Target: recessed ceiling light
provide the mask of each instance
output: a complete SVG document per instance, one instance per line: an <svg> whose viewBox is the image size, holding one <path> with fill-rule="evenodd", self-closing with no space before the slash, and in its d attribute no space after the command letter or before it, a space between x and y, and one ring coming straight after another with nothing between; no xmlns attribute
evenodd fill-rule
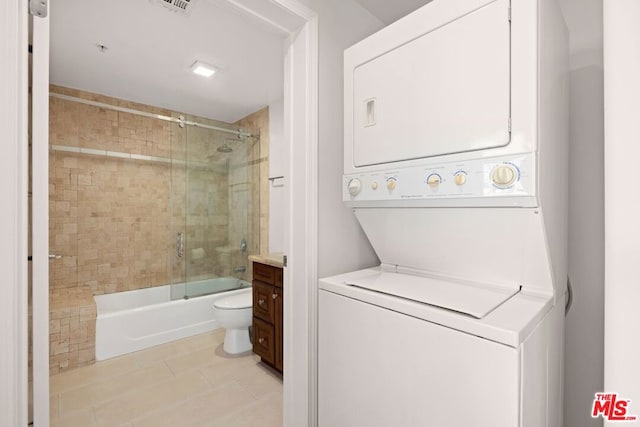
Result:
<svg viewBox="0 0 640 427"><path fill-rule="evenodd" d="M191 67L190 67L192 72L198 75L206 77L211 77L216 73L217 69L213 66L198 60L193 63Z"/></svg>

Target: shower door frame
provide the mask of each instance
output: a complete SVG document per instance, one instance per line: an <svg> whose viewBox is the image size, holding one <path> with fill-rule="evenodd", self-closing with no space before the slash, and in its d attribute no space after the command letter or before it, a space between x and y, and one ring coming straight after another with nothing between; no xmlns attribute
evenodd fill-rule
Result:
<svg viewBox="0 0 640 427"><path fill-rule="evenodd" d="M284 426L317 425L317 317L318 168L318 33L317 14L298 0L272 0L268 3L249 0L226 0L229 4L269 25L285 37L285 88L284 92L285 118L285 139L288 149L288 191L285 203L285 250L291 265L284 269L284 283L297 283L288 287L284 307L284 358L287 364L287 374L284 380ZM1 261L11 266L17 277L12 290L18 297L0 299L0 312L15 315L7 320L4 331L13 333L2 353L11 353L12 366L20 373L5 385L18 392L3 404L12 409L7 414L16 425L26 425L27 385L24 373L28 357L25 339L26 301L20 298L25 291L26 261L13 258ZM41 366L34 370L34 427L49 426L49 372L43 368L48 365L48 310L48 263L42 255L33 282L34 317L43 321L34 321L34 364ZM23 85L26 81L27 11L23 1L18 8L10 6L5 16L20 17L16 25L7 25L2 31L4 43L11 48L23 49L22 59L14 61L16 68L10 72L0 66L0 77ZM33 59L46 65L33 70L34 85L47 92L34 97L32 108L44 116L48 110L48 71L49 37L48 18L34 22L35 33ZM43 161L48 159L48 121L40 119L33 122L34 171L45 166ZM18 256L26 252L27 213L18 210L18 231L7 247ZM41 255L47 253L49 234L43 220L47 213L43 213L34 223L33 247ZM34 177L33 206L48 203L48 184ZM24 141L28 113L25 107L16 112L18 120L8 131L15 131ZM27 185L21 184L16 192L7 191L7 197L18 206L25 206ZM19 181L25 177L24 165L19 163L13 168L6 169ZM16 162L15 146L9 144L1 150L9 162ZM2 100L2 112L16 109L11 99ZM28 93L22 90L17 103L28 104ZM10 216L3 211L3 219Z"/></svg>

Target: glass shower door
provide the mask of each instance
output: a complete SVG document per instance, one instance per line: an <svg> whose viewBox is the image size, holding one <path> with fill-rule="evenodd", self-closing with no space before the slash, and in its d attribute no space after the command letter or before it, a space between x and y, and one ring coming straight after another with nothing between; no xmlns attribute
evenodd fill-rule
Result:
<svg viewBox="0 0 640 427"><path fill-rule="evenodd" d="M171 137L171 176L170 225L167 237L169 251L167 255L171 281L171 300L184 298L186 294L186 222L187 168L186 158L187 146L187 129L177 123L171 123L170 127Z"/></svg>
<svg viewBox="0 0 640 427"><path fill-rule="evenodd" d="M174 283L184 283L182 298L187 298L236 289L247 279L249 239L248 227L251 214L249 205L251 186L249 174L249 146L247 138L239 137L235 134L206 128L187 125L180 129L181 135L176 139L172 183L174 222L175 254ZM223 127L221 123L210 121L212 126ZM194 120L202 122L202 117Z"/></svg>

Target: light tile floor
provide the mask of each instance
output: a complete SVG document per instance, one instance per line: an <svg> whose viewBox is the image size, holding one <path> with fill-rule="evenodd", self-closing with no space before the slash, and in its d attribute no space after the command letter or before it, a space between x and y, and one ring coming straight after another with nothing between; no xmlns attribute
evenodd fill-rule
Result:
<svg viewBox="0 0 640 427"><path fill-rule="evenodd" d="M224 330L217 330L73 370L51 377L51 427L99 426L110 427L214 426L237 427L243 426L280 427L282 423L282 379L269 368L259 362L259 357L249 353L233 357L222 352Z"/></svg>

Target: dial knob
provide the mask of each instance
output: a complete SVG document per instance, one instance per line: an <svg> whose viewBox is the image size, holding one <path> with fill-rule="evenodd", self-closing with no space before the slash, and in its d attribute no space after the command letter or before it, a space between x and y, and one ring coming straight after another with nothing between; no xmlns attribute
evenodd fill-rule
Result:
<svg viewBox="0 0 640 427"><path fill-rule="evenodd" d="M433 189L437 188L441 182L441 178L440 176L436 174L431 174L427 179L427 184Z"/></svg>
<svg viewBox="0 0 640 427"><path fill-rule="evenodd" d="M387 187L389 191L391 191L395 189L397 184L397 180L394 178L389 178L387 181Z"/></svg>
<svg viewBox="0 0 640 427"><path fill-rule="evenodd" d="M371 186L373 190L377 190L378 186L378 183L377 182L373 182L371 185Z"/></svg>
<svg viewBox="0 0 640 427"><path fill-rule="evenodd" d="M350 195L354 197L360 193L362 187L361 182L359 179L355 178L349 181L348 186L348 190L350 194Z"/></svg>
<svg viewBox="0 0 640 427"><path fill-rule="evenodd" d="M455 174L454 179L456 185L461 186L465 184L467 179L467 175L466 174L462 172L459 172Z"/></svg>
<svg viewBox="0 0 640 427"><path fill-rule="evenodd" d="M492 173L491 178L493 182L497 187L502 188L507 188L512 185L515 181L517 177L517 172L513 165L507 164L502 164L495 167Z"/></svg>

